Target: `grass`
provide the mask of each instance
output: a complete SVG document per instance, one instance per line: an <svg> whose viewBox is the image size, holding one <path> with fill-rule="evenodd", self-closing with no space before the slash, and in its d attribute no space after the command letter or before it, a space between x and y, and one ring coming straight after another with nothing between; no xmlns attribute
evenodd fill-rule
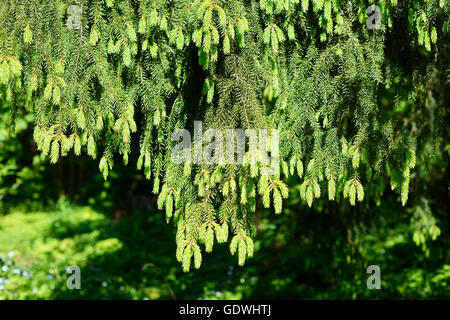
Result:
<svg viewBox="0 0 450 320"><path fill-rule="evenodd" d="M450 297L446 286L450 281L450 267L446 258L428 259L410 242L404 240L400 230L391 230L384 239L372 239L368 234L367 256L353 259L340 250L339 244L309 240L308 235L287 239L283 234L284 220L270 223L266 218L262 220L256 246L255 258L249 260L244 267L238 267L236 257L231 256L226 245L216 245L212 254L204 254L202 268L184 274L175 258L174 227L166 224L161 214L136 212L131 216L115 221L105 214L96 211L89 207L75 207L61 201L58 208L50 212L13 212L0 217L0 299L238 299L271 298L297 299L408 298ZM382 267L382 290L373 291L366 289L365 282L368 276L364 269L372 261L377 261ZM76 265L81 268L81 290L68 290L66 267Z"/></svg>
<svg viewBox="0 0 450 320"><path fill-rule="evenodd" d="M35 212L31 213L13 212L0 218L0 266L6 266L5 271L0 271L0 299L172 299L179 298L202 299L222 298L235 299L242 298L241 279L236 276L234 261L226 252L226 248L222 246L222 252L211 258L217 262L205 261L201 271L184 274L174 256L175 250L173 228L163 222L162 216L154 213L148 214L136 213L132 216L116 221L87 207L68 207L52 212ZM77 265L81 268L81 290L68 290L66 283L66 266Z"/></svg>

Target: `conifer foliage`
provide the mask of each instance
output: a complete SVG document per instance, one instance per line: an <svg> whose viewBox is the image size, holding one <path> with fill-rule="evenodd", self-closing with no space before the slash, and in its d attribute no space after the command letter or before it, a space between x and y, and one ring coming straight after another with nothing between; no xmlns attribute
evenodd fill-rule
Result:
<svg viewBox="0 0 450 320"><path fill-rule="evenodd" d="M229 242L231 255L237 255L240 266L254 253L254 216L258 200L267 208L273 206L276 214L282 213L283 200L296 191L310 207L320 197L353 205L366 200L367 196L378 202L387 186L399 193L401 204L406 205L410 188L410 178L423 141L439 133L439 120L446 114L443 92L433 92L431 77L448 80L448 47L449 5L447 0L380 1L346 0L171 0L4 0L0 9L0 72L1 100L15 110L23 105L35 118L34 139L39 149L54 163L71 152L77 155L84 153L99 161L99 169L106 180L116 160L128 165L132 138L139 139L140 154L136 165L152 183L152 191L158 195L158 206L177 227L177 257L185 271L201 267L202 251L211 252L215 243ZM191 128L196 120L203 120L203 129L278 129L280 133L280 165L273 174L268 174L263 163L250 163L247 153L243 164L175 163L171 161L172 133L178 128ZM395 118L400 99L405 97L425 115L412 127ZM368 28L367 7L377 5L381 20L378 28ZM438 107L431 123L427 118L431 99ZM382 94L395 89L393 103L382 102ZM300 190L288 188L287 179L300 183Z"/></svg>

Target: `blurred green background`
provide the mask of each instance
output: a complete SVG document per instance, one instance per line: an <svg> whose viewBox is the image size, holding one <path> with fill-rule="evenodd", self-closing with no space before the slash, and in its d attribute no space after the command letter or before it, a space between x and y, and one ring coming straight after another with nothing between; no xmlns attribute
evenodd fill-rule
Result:
<svg viewBox="0 0 450 320"><path fill-rule="evenodd" d="M9 107L2 105L0 109L0 299L284 299L450 299L449 215L448 164L448 145L439 153L420 160L411 180L412 188L408 205L402 207L396 194L387 190L381 199L372 198L355 207L325 200L316 201L312 209L300 201L297 181L289 181L291 194L280 216L259 207L256 218L257 238L255 244L255 256L242 267L237 266L237 258L230 255L227 245L216 245L213 252L204 255L202 269L184 273L175 257L175 227L165 222L164 215L156 210L156 197L150 193L151 184L131 166L117 165L107 182L103 180L96 161L86 157L66 157L53 166L36 151L32 138L32 118L23 114L11 114ZM77 264L81 269L81 290L68 290L66 283L68 276L64 268ZM381 270L381 290L369 290L366 285L368 265L378 265Z"/></svg>

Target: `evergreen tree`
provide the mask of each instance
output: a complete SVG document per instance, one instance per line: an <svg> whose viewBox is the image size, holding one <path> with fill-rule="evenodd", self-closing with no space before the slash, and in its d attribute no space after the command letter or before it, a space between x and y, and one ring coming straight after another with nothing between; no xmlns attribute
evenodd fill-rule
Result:
<svg viewBox="0 0 450 320"><path fill-rule="evenodd" d="M403 205L407 203L412 172L421 153L439 153L449 132L443 130L447 113L449 4L447 0L380 1L352 0L268 0L253 1L233 0L122 0L5 0L0 9L0 70L1 100L9 105L14 114L22 103L35 117L34 139L39 149L55 163L70 152L85 153L99 161L99 167L106 180L119 156L128 165L133 136L139 139L140 155L136 165L153 184L153 192L158 195L158 206L177 227L177 257L185 271L201 267L201 244L210 253L215 242L230 242L230 252L237 255L240 266L253 254L254 216L258 199L266 209L272 205L277 214L282 212L282 202L293 192L300 192L301 198L310 206L320 196L339 202L379 201L386 187L396 190ZM195 120L203 120L203 129L278 129L280 133L280 166L269 175L263 162L251 163L247 152L243 164L174 163L171 159L172 133L179 128L192 128ZM287 180L294 181L300 181L300 190L288 189ZM414 116L409 123L403 115L409 112ZM432 151L423 149L432 140Z"/></svg>

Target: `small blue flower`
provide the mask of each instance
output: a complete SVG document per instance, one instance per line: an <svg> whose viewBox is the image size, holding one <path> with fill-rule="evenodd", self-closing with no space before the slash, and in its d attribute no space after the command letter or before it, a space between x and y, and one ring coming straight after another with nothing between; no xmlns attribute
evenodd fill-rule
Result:
<svg viewBox="0 0 450 320"><path fill-rule="evenodd" d="M13 269L13 273L16 274L20 274L21 273L20 269Z"/></svg>
<svg viewBox="0 0 450 320"><path fill-rule="evenodd" d="M32 291L34 295L35 294L37 293L37 289L33 289Z"/></svg>
<svg viewBox="0 0 450 320"><path fill-rule="evenodd" d="M2 284L4 280L2 280L4 279L0 277L0 284Z"/></svg>
<svg viewBox="0 0 450 320"><path fill-rule="evenodd" d="M8 253L8 256L11 260L14 256L14 251L13 253L12 251Z"/></svg>
<svg viewBox="0 0 450 320"><path fill-rule="evenodd" d="M49 274L47 276L48 279L53 279L53 275Z"/></svg>
<svg viewBox="0 0 450 320"><path fill-rule="evenodd" d="M5 272L8 270L8 266L4 265L4 267L3 265L1 269L4 273Z"/></svg>
<svg viewBox="0 0 450 320"><path fill-rule="evenodd" d="M22 272L23 277L24 276L28 276L28 272L26 270Z"/></svg>
<svg viewBox="0 0 450 320"><path fill-rule="evenodd" d="M149 298L147 297L145 297L141 300L149 300Z"/></svg>
<svg viewBox="0 0 450 320"><path fill-rule="evenodd" d="M14 293L12 294L13 298L17 298L18 296L18 294L16 293Z"/></svg>
<svg viewBox="0 0 450 320"><path fill-rule="evenodd" d="M4 286L2 285L0 285L0 290L4 290Z"/></svg>

